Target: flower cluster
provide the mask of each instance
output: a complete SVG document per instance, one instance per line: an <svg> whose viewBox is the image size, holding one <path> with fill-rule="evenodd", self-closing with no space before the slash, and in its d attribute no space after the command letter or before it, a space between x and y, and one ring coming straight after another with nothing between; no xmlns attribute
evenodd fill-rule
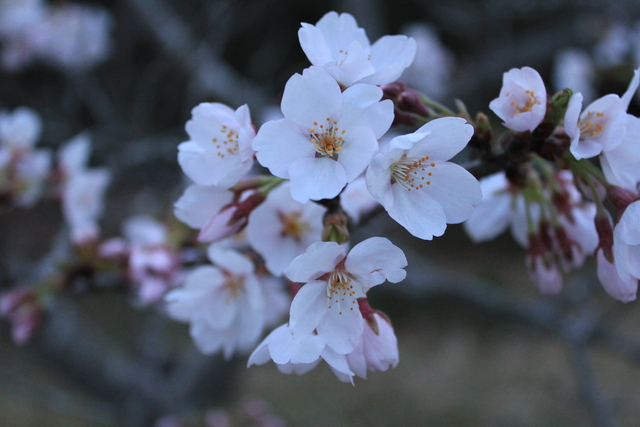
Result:
<svg viewBox="0 0 640 427"><path fill-rule="evenodd" d="M190 139L179 146L178 160L186 175L194 181L174 206L177 218L199 231L198 242L210 244L209 257L215 266L198 267L186 277L185 287L171 291L166 297L168 315L191 324L191 334L205 353L223 349L226 357L235 351L247 351L255 344L266 325L264 312L278 313L256 276L258 271L267 270L272 277L285 277L294 297L289 307L289 321L274 330L252 354L249 364L261 364L272 358L283 372L305 373L324 359L342 380L353 381L354 374L365 378L368 369L383 370L398 363L397 341L387 316L371 308L366 297L367 290L387 280L394 283L404 280L407 261L402 251L385 238L372 237L349 249L350 229L362 214L381 204L395 220L416 236L426 240L443 234L447 223L459 223L468 218L481 199L479 182L463 168L447 161L465 147L475 131L463 118L442 118L429 122L415 132L397 137L382 148L379 141L394 122L394 104L379 86L394 82L415 57L416 42L405 36L385 36L372 45L351 15L329 12L315 25L303 23L298 34L302 48L313 65L287 80L281 103L282 117L254 128L246 105L235 110L217 103L205 103L194 108L186 129ZM253 158L273 176L252 175Z"/></svg>
<svg viewBox="0 0 640 427"><path fill-rule="evenodd" d="M535 70L525 67L505 73L500 96L489 105L511 131L505 135L501 144L507 148L530 144L531 152L511 160L506 172L487 177L481 181L483 201L465 226L471 237L477 241L492 238L509 226L515 239L528 250L527 263L531 278L543 292L558 293L562 286L562 273L580 267L587 255L595 255L598 265L598 276L605 290L613 297L625 302L636 298L640 264L638 233L640 229L637 214L640 196L640 173L637 165L639 161L640 119L626 112L640 82L640 70L636 70L627 90L622 96L608 94L592 102L582 111L582 94L566 90L547 99L543 81ZM611 215L603 203L607 198L616 210L617 224L613 223ZM589 159L599 159L602 170L598 169Z"/></svg>

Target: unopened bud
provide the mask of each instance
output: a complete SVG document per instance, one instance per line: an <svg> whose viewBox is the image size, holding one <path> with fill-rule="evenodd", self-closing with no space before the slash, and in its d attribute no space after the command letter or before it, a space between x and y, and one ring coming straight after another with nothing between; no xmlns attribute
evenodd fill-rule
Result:
<svg viewBox="0 0 640 427"><path fill-rule="evenodd" d="M554 127L563 120L570 100L573 95L573 90L567 88L562 91L556 93L548 100L546 112L543 122L551 125Z"/></svg>

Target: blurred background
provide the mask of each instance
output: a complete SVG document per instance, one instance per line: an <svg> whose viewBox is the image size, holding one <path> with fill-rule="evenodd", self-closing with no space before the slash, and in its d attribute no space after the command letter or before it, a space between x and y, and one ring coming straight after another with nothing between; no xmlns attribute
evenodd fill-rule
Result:
<svg viewBox="0 0 640 427"><path fill-rule="evenodd" d="M8 322L0 321L0 424L7 426L220 426L224 425L357 426L636 426L640 417L640 311L636 302L621 304L602 292L592 263L566 279L564 292L554 297L541 297L525 275L524 252L507 236L479 245L472 244L460 226L450 226L444 236L428 242L415 239L385 215L377 215L355 232L355 241L374 235L391 236L410 258L406 282L379 286L370 295L371 304L392 317L400 348L399 367L356 382L355 387L339 382L324 365L301 377L283 375L271 364L245 369L246 357L226 362L218 356L203 356L191 345L187 326L173 322L153 308L141 308L121 289L80 285L51 302L39 332L24 347L12 344ZM177 145L188 138L183 130L192 108L202 102L223 102L235 108L249 103L256 125L273 115L288 77L309 65L297 41L300 22L316 23L329 10L352 13L372 42L386 34L408 34L419 42L416 61L400 80L451 107L454 99L463 99L472 115L483 110L498 124L486 105L499 93L503 73L513 67L531 66L541 73L550 93L571 84L589 102L606 93L623 93L640 59L640 1L607 2L583 0L314 1L294 0L147 0L63 1L0 0L0 111L26 106L40 113L44 125L38 147L54 149L83 131L94 141L90 166L107 166L113 173L101 226L103 237L118 236L123 219L135 214L147 214L170 221L173 205L187 184L176 161ZM13 209L0 212L0 291L27 284L44 262L51 264L63 219L58 202L45 198L29 209ZM34 3L47 8L47 25L33 26L28 10ZM629 112L640 113L636 100Z"/></svg>

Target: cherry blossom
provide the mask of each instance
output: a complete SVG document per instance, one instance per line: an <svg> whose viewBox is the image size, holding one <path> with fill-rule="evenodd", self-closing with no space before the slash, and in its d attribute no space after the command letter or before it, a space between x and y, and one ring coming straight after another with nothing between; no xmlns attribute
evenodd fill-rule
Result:
<svg viewBox="0 0 640 427"><path fill-rule="evenodd" d="M350 353L361 340L364 326L364 321L357 302L357 298L363 298L369 289L387 280L393 283L397 283L405 278L406 272L402 269L408 264L402 251L385 238L373 237L358 244L347 254L347 248L334 242L320 242L312 244L305 253L295 258L285 271L285 275L294 282L305 283L295 296L290 309L290 325L294 340L303 341L315 331L320 339L340 355Z"/></svg>
<svg viewBox="0 0 640 427"><path fill-rule="evenodd" d="M499 97L490 102L489 108L504 121L504 126L517 132L532 131L541 123L544 118L546 111L547 95L543 80L536 70L529 67L524 67L520 69L514 68L503 74L503 84Z"/></svg>
<svg viewBox="0 0 640 427"><path fill-rule="evenodd" d="M29 207L36 203L42 193L44 182L50 173L52 156L49 149L34 149L34 145L40 137L42 125L40 117L35 111L25 107L20 107L11 112L0 111L0 193L9 199L11 204L20 207Z"/></svg>
<svg viewBox="0 0 640 427"><path fill-rule="evenodd" d="M70 228L71 238L75 244L81 245L96 239L99 234L98 219L102 215L104 204L104 192L111 179L111 173L105 168L86 168L90 147L90 141L86 135L79 135L62 146L58 153L60 168L62 175L61 191L62 207L65 219Z"/></svg>
<svg viewBox="0 0 640 427"><path fill-rule="evenodd" d="M141 216L129 217L122 226L124 238L113 238L102 243L99 248L100 256L108 258L124 259L126 264L127 278L133 285L138 294L138 301L145 306L160 301L167 291L181 283L182 278L179 254L167 244L168 237L166 226L148 216Z"/></svg>
<svg viewBox="0 0 640 427"><path fill-rule="evenodd" d="M380 101L383 91L372 85L354 85L342 92L339 86L327 72L317 67L311 67L291 77L286 85L281 105L284 119L271 121L264 124L253 141L253 147L257 152L257 160L277 177L291 180L291 194L294 199L302 203L310 199L315 200L336 197L346 184L356 179L365 169L378 149L377 141L389 128L393 120L393 104L390 100Z"/></svg>
<svg viewBox="0 0 640 427"><path fill-rule="evenodd" d="M178 161L186 175L196 183L202 185L214 185L222 189L226 189L236 184L250 169L253 163L253 152L251 145L255 132L252 126L249 109L245 104L235 111L226 105L218 103L201 103L192 110L192 118L187 122L186 127L190 140L179 145Z"/></svg>
<svg viewBox="0 0 640 427"><path fill-rule="evenodd" d="M248 242L265 260L267 269L276 276L281 276L286 268L294 258L303 253L310 244L320 241L323 226L322 219L325 209L316 203L308 202L304 204L297 202L291 198L289 184L284 183L269 193L265 202L256 208L249 217L246 231Z"/></svg>
<svg viewBox="0 0 640 427"><path fill-rule="evenodd" d="M366 380L368 370L386 371L390 367L394 367L398 365L399 357L397 343L397 339L388 318L384 317L377 313L371 314L371 322L366 322L360 343L356 346L352 352L346 355L346 359L349 369L356 375ZM352 377L334 368L333 370L335 375L344 382L353 382ZM375 328L372 327L372 322Z"/></svg>
<svg viewBox="0 0 640 427"><path fill-rule="evenodd" d="M36 47L38 57L61 69L77 71L90 69L107 58L111 48L110 32L113 25L112 17L106 9L77 3L67 3L48 7L45 17L35 25L31 31L31 37Z"/></svg>
<svg viewBox="0 0 640 427"><path fill-rule="evenodd" d="M602 152L606 152L614 149L622 143L626 135L626 126L631 116L626 113L629 104L640 82L640 70L636 70L628 88L623 97L613 94L608 94L594 101L580 114L582 106L582 95L578 93L571 97L564 119L564 130L571 139L570 151L577 159L594 157Z"/></svg>
<svg viewBox="0 0 640 427"><path fill-rule="evenodd" d="M266 324L266 313L265 290L256 276L252 262L238 252L213 246L208 251L209 258L215 265L200 266L187 275L184 287L171 290L165 297L167 313L174 319L190 323L190 333L198 348L206 355L222 350L225 358L229 358L236 352L248 352L256 343Z"/></svg>
<svg viewBox="0 0 640 427"><path fill-rule="evenodd" d="M416 132L394 138L383 150L375 156L367 171L366 179L369 190L375 199L384 206L390 216L416 237L429 240L444 233L447 223L460 223L471 216L474 206L480 203L482 195L478 181L462 167L446 161L463 149L473 134L473 127L461 118L444 117L432 121L419 128Z"/></svg>
<svg viewBox="0 0 640 427"><path fill-rule="evenodd" d="M402 73L413 61L416 50L416 43L414 39L401 35L383 37L371 45L363 29L358 27L354 17L347 13L329 12L320 19L315 26L304 22L298 33L301 46L311 64L324 68L341 86L348 87L358 83L366 83L374 85L378 85L390 83L398 79Z"/></svg>

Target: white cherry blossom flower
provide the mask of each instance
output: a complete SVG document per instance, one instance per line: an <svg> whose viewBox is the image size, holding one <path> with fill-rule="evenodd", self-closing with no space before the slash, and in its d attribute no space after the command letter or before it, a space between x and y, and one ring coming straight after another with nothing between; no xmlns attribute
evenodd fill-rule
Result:
<svg viewBox="0 0 640 427"><path fill-rule="evenodd" d="M475 207L474 212L463 225L470 238L476 243L493 239L509 228L514 239L524 247L527 247L527 234L525 204L520 189L512 188L503 171L483 178L479 181L483 197L481 203Z"/></svg>
<svg viewBox="0 0 640 427"><path fill-rule="evenodd" d="M339 14L333 11L324 15L315 26L304 22L298 33L301 46L307 57L312 64L323 68L339 83L346 88L357 83L366 83L374 85L378 85L390 83L398 79L402 73L413 61L416 50L416 43L414 39L401 35L383 37L371 45L363 29L358 27L354 17L347 13Z"/></svg>
<svg viewBox="0 0 640 427"><path fill-rule="evenodd" d="M134 216L126 220L123 225L124 235L128 243L128 277L133 283L138 293L139 302L143 305L152 304L160 300L168 290L176 286L181 279L180 260L178 254L167 245L167 230L164 225L148 216Z"/></svg>
<svg viewBox="0 0 640 427"><path fill-rule="evenodd" d="M51 150L33 148L40 136L42 125L40 117L35 111L25 107L20 107L11 112L0 111L0 191L5 197L9 197L13 205L23 207L29 207L36 203L42 192L44 182L50 173L52 158Z"/></svg>
<svg viewBox="0 0 640 427"><path fill-rule="evenodd" d="M257 160L277 177L291 180L291 193L293 198L302 203L310 199L315 200L336 197L346 184L356 179L365 169L378 149L377 141L389 128L393 119L393 104L390 100L380 101L383 92L377 87L369 85L354 85L342 92L339 86L327 72L317 67L311 67L291 77L286 85L281 106L285 119L271 121L264 124L253 141L253 147L257 152Z"/></svg>
<svg viewBox="0 0 640 427"><path fill-rule="evenodd" d="M14 151L29 150L33 147L40 137L42 128L42 122L40 117L36 111L26 107L20 107L11 112L0 111L0 145L9 148Z"/></svg>
<svg viewBox="0 0 640 427"><path fill-rule="evenodd" d="M518 132L532 131L543 121L546 111L547 95L543 80L537 71L529 67L524 67L520 69L514 68L503 74L503 84L499 97L493 100L489 105L491 110L504 121L504 126Z"/></svg>
<svg viewBox="0 0 640 427"><path fill-rule="evenodd" d="M110 172L104 168L94 168L75 174L66 181L63 186L62 197L62 207L66 221L70 228L72 241L77 244L81 244L97 238L99 234L99 227L97 222L103 212L104 204L104 193L111 179Z"/></svg>
<svg viewBox="0 0 640 427"><path fill-rule="evenodd" d="M321 240L321 236L323 225L321 219L326 209L316 203L310 202L303 204L291 199L289 183L283 183L268 194L266 201L256 208L249 217L246 231L248 242L264 259L268 270L275 276L281 276L286 268L294 258L305 252L308 246Z"/></svg>
<svg viewBox="0 0 640 427"><path fill-rule="evenodd" d="M51 151L46 149L40 149L21 154L15 164L14 177L16 190L14 203L18 206L27 208L33 206L41 196L45 181L48 177L51 171L52 158L53 156Z"/></svg>
<svg viewBox="0 0 640 427"><path fill-rule="evenodd" d="M290 327L295 340L303 341L315 332L325 344L340 354L348 354L358 345L362 337L364 321L356 299L364 297L370 288L387 280L393 283L397 283L405 278L406 272L402 269L408 264L402 251L387 239L378 237L372 237L358 244L347 254L347 248L334 242L319 242L310 246L305 253L295 258L285 271L285 275L294 282L305 283L295 296L290 309Z"/></svg>
<svg viewBox="0 0 640 427"><path fill-rule="evenodd" d="M447 161L464 148L473 134L473 127L461 118L446 117L431 121L413 133L394 138L385 149L376 155L368 169L366 177L369 190L375 199L384 206L390 216L416 237L429 240L444 233L447 223L459 223L467 219L473 212L474 206L481 202L482 196L479 183L472 175L459 165Z"/></svg>
<svg viewBox="0 0 640 427"><path fill-rule="evenodd" d="M184 286L170 291L165 297L167 314L174 319L190 323L190 333L198 348L205 354L211 354L221 350L226 360L236 352L247 352L256 344L265 325L265 313L266 307L264 291L254 271L253 262L235 251L211 247L207 253L216 266L200 266L187 275Z"/></svg>
<svg viewBox="0 0 640 427"><path fill-rule="evenodd" d="M59 166L63 176L61 186L62 207L65 219L70 228L72 242L80 245L95 239L99 236L98 218L102 215L104 202L104 193L111 179L111 173L105 168L86 168L90 149L90 141L86 135L79 135L63 145L58 152Z"/></svg>
<svg viewBox="0 0 640 427"><path fill-rule="evenodd" d="M39 57L60 69L77 71L90 69L107 58L111 48L110 31L114 20L106 9L77 3L68 3L55 6L48 6L46 16L35 25L31 32L31 38L36 47Z"/></svg>
<svg viewBox="0 0 640 427"><path fill-rule="evenodd" d="M594 101L580 114L582 106L582 95L578 93L573 95L569 103L564 120L564 128L566 133L571 139L570 151L577 159L593 157L601 153L612 150L619 146L625 138L627 132L626 127L630 116L626 112L630 102L640 82L640 70L636 70L628 88L623 97L613 94L608 94Z"/></svg>
<svg viewBox="0 0 640 427"><path fill-rule="evenodd" d="M248 105L241 106L235 111L226 105L218 103L201 103L192 110L192 118L187 122L186 127L190 140L179 145L178 161L185 174L199 185L214 185L222 189L226 189L236 184L250 169L253 163L253 152L251 145L255 132L252 126Z"/></svg>

